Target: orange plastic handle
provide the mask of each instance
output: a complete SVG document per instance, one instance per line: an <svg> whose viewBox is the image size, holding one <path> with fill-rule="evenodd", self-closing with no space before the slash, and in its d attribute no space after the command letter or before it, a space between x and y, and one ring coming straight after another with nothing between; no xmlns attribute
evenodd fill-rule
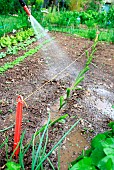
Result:
<svg viewBox="0 0 114 170"><path fill-rule="evenodd" d="M31 14L27 6L25 5L23 8L29 17Z"/></svg>

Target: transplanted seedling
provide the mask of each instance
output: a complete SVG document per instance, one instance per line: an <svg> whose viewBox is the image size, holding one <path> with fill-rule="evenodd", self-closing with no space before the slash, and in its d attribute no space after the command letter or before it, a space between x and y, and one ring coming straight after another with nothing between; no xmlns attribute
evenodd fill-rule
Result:
<svg viewBox="0 0 114 170"><path fill-rule="evenodd" d="M79 73L76 79L75 78L75 82L73 86L74 87L68 88L67 87L66 93L66 97L62 96L60 98L60 105L59 110L66 104L68 99L70 96L71 91L74 90L78 90L79 89L78 86L84 79L84 76L86 72L90 69L89 66L91 64L93 57L93 55L96 50L95 48L97 44L97 39L95 39L95 41L93 45L92 46L92 50L90 54L89 53L87 50L85 51L87 59L87 60L84 67Z"/></svg>

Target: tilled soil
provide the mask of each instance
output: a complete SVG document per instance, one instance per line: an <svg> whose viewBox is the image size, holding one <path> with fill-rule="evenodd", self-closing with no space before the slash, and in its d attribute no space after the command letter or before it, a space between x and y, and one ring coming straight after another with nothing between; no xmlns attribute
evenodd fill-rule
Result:
<svg viewBox="0 0 114 170"><path fill-rule="evenodd" d="M91 51L91 46L93 42L88 40L67 34L61 33L54 33L54 32L49 34L56 39L50 43L45 45L42 49L31 57L26 58L23 62L11 69L10 69L0 76L0 108L1 112L0 117L0 130L8 127L12 125L12 127L5 131L1 132L0 143L2 143L7 136L9 136L8 149L8 157L10 157L12 152L13 144L14 128L16 104L16 99L19 94L22 95L26 103L23 109L23 115L22 132L25 128L26 131L24 143L29 142L34 132L47 122L48 116L47 108L50 108L51 120L54 120L60 116L65 114L69 114L65 121L66 122L57 123L49 129L49 140L47 148L47 153L69 128L80 118L83 118L78 125L64 140L60 150L61 170L65 170L68 168L68 164L80 154L82 149L86 149L89 147L91 138L97 134L102 132L108 129L107 123L114 118L114 111L111 107L114 103L114 95L113 91L114 87L114 45L100 42L98 43L96 52L95 52L93 61L88 72L85 76L84 80L81 84L82 90L73 91L66 105L59 111L59 99L61 95L65 95L67 87L71 87L75 80L75 79L79 72L84 66L86 59L84 51L87 50ZM0 152L0 166L2 169L7 161L5 147ZM31 169L31 150L25 155L25 169ZM52 153L50 158L54 165L55 169L57 169L58 158L57 157L58 149ZM45 169L52 169L46 161L44 164ZM33 43L30 48L36 47L37 43ZM2 66L6 61L6 59L2 60ZM22 54L19 51L19 56ZM107 106L108 110L105 110Z"/></svg>

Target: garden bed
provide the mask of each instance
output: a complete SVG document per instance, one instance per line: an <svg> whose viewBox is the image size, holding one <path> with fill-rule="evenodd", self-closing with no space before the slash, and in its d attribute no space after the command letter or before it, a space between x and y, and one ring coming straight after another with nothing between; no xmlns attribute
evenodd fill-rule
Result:
<svg viewBox="0 0 114 170"><path fill-rule="evenodd" d="M114 111L113 107L114 103L114 95L113 91L114 87L114 45L102 42L97 44L97 50L94 55L94 58L90 67L90 71L88 71L83 82L81 84L82 89L77 91L73 91L66 105L59 111L59 98L66 93L66 88L71 87L74 82L76 77L85 64L86 58L84 51L91 47L93 42L88 40L67 34L53 32L49 34L56 39L45 45L38 52L29 57L25 58L23 62L22 62L0 75L0 130L8 127L12 125L12 127L5 131L1 132L0 141L1 144L8 135L9 137L8 148L7 155L5 151L5 146L0 152L0 166L2 169L7 161L7 156L10 157L12 152L14 131L14 127L16 104L16 99L18 94L22 95L26 103L23 110L23 117L22 130L26 129L25 143L29 142L34 132L46 123L48 118L47 109L48 107L50 109L51 119L54 120L60 116L68 113L68 116L64 122L60 122L56 124L49 129L49 141L47 151L47 153L69 128L80 118L82 118L81 122L78 125L66 138L61 146L60 152L61 158L61 170L66 170L69 163L73 160L80 154L82 149L87 149L89 146L91 138L97 134L108 129L107 123L112 119L114 119ZM25 157L25 169L31 169L30 150ZM51 155L51 159L56 169L57 167L57 150ZM44 164L45 169L51 169L46 161ZM6 59L2 59L2 65L6 63ZM36 47L36 41L30 47ZM12 54L12 60L14 57ZM105 110L107 106L108 110ZM19 54L21 54L21 50ZM76 60L76 62L72 62ZM43 86L43 88L39 87Z"/></svg>

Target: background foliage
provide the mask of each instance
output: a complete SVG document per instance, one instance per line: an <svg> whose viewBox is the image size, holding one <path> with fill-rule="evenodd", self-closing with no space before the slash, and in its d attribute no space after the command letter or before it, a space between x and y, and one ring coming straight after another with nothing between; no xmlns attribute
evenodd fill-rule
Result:
<svg viewBox="0 0 114 170"><path fill-rule="evenodd" d="M65 3L62 6L64 5L66 7L67 5L67 9L68 9L72 11L76 10L79 11L83 8L81 7L83 7L94 10L98 10L100 5L102 1L102 0L76 0L78 1L74 0L23 0L25 1L27 5L31 5L33 8L40 9L42 6L43 8L43 3L52 4L52 2L55 4L61 3L59 4ZM0 14L10 14L8 13L13 14L18 13L20 10L22 13L22 10L18 1L19 0L0 0Z"/></svg>

